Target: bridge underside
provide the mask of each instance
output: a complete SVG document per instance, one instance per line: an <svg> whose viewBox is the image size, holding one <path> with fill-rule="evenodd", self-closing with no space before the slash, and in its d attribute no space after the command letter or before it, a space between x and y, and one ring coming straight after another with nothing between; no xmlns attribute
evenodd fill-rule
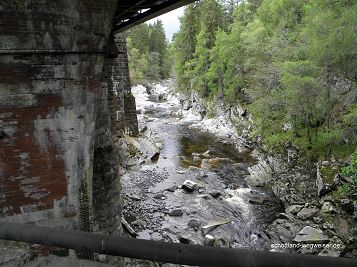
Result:
<svg viewBox="0 0 357 267"><path fill-rule="evenodd" d="M193 2L197 0L134 0L123 0L119 1L116 14L114 18L114 24L113 26L114 32L121 32L129 28L153 18L188 4Z"/></svg>

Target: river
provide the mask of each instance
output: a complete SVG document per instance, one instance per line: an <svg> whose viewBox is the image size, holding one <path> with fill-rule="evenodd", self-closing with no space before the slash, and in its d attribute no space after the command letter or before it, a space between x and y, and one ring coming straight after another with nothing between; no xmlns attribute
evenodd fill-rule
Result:
<svg viewBox="0 0 357 267"><path fill-rule="evenodd" d="M270 249L269 237L265 234L264 230L268 224L272 222L282 210L280 202L274 197L272 191L248 186L243 177L249 175L247 168L257 162L249 151L239 152L229 141L210 133L192 127L198 122L198 118L176 117L182 107L174 95L166 99L169 94L168 87L160 90L149 97L141 88L134 90L137 100L137 105L141 112L138 116L141 126L145 125L149 131L157 133L161 140L159 157L150 162L128 171L122 178L122 183L124 195L124 217L131 224L138 234L137 238L197 244L208 244L218 246L248 248L263 250ZM197 187L192 193L180 187L187 179L195 183ZM161 94L160 101L154 94Z"/></svg>

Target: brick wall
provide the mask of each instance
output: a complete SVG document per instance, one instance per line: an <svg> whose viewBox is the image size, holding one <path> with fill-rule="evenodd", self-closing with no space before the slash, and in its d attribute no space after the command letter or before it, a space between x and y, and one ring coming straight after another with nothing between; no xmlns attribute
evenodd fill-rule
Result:
<svg viewBox="0 0 357 267"><path fill-rule="evenodd" d="M110 144L110 128L98 125L109 125L108 119L105 115L97 117L98 110L105 108L107 81L103 80L102 71L107 61L106 51L117 0L108 0L96 1L92 0L50 1L32 0L34 1L1 1L0 6L0 216L5 220L17 222L34 222L38 224L79 229L82 222L92 220L94 148L102 143ZM88 215L80 215L80 205L83 201L87 202Z"/></svg>

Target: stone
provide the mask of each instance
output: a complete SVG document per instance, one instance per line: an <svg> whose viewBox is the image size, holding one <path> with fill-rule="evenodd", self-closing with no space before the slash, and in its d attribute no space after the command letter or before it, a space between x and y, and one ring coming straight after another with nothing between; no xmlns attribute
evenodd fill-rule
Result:
<svg viewBox="0 0 357 267"><path fill-rule="evenodd" d="M321 209L321 213L336 213L336 209L335 208L331 202L324 202Z"/></svg>
<svg viewBox="0 0 357 267"><path fill-rule="evenodd" d="M214 244L216 240L212 235L205 235L204 240L204 245L209 246L214 246Z"/></svg>
<svg viewBox="0 0 357 267"><path fill-rule="evenodd" d="M210 195L206 194L202 194L197 196L200 197L206 200L209 199L210 199Z"/></svg>
<svg viewBox="0 0 357 267"><path fill-rule="evenodd" d="M166 188L165 191L174 192L178 189L178 186L175 185L169 188Z"/></svg>
<svg viewBox="0 0 357 267"><path fill-rule="evenodd" d="M178 217L183 215L183 210L179 208L175 209L174 209L170 211L169 211L168 215L174 217Z"/></svg>
<svg viewBox="0 0 357 267"><path fill-rule="evenodd" d="M139 219L134 221L131 223L133 226L145 227L147 225L145 221Z"/></svg>
<svg viewBox="0 0 357 267"><path fill-rule="evenodd" d="M284 213L279 213L277 217L279 219L290 220L291 219L288 214Z"/></svg>
<svg viewBox="0 0 357 267"><path fill-rule="evenodd" d="M181 188L185 190L185 191L192 192L196 190L198 186L196 185L198 184L190 180L185 180L181 187Z"/></svg>
<svg viewBox="0 0 357 267"><path fill-rule="evenodd" d="M178 238L179 242L185 244L194 244L196 243L193 239L192 241L192 237L190 235L184 234L182 236L181 234Z"/></svg>
<svg viewBox="0 0 357 267"><path fill-rule="evenodd" d="M210 151L208 150L201 155L206 158L210 158Z"/></svg>
<svg viewBox="0 0 357 267"><path fill-rule="evenodd" d="M214 247L221 247L228 248L230 247L229 242L226 238L221 237L221 238L216 239L214 242Z"/></svg>
<svg viewBox="0 0 357 267"><path fill-rule="evenodd" d="M158 152L157 152L155 153L154 153L153 157L152 155L150 159L152 159L150 160L154 162L158 161L159 157L160 157L160 153Z"/></svg>
<svg viewBox="0 0 357 267"><path fill-rule="evenodd" d="M213 191L209 192L209 195L213 196L212 197L217 199L218 198L222 195L221 192L217 191Z"/></svg>
<svg viewBox="0 0 357 267"><path fill-rule="evenodd" d="M252 197L249 199L249 203L254 204L260 205L264 204L267 200L264 196L260 196L256 195L257 196Z"/></svg>
<svg viewBox="0 0 357 267"><path fill-rule="evenodd" d="M191 171L195 171L199 170L199 168L195 166L189 166L189 170Z"/></svg>
<svg viewBox="0 0 357 267"><path fill-rule="evenodd" d="M330 241L328 237L325 235L324 235L322 230L320 229L314 228L310 226L306 226L295 236L294 241L300 243L319 243L317 244L327 243Z"/></svg>
<svg viewBox="0 0 357 267"><path fill-rule="evenodd" d="M314 207L310 208L304 207L301 211L297 213L297 216L299 219L306 220L314 216L318 213L318 209Z"/></svg>
<svg viewBox="0 0 357 267"><path fill-rule="evenodd" d="M223 225L226 224L230 223L232 221L227 220L216 222L202 226L202 228L201 228L204 235L206 235L210 233L212 231L218 227Z"/></svg>
<svg viewBox="0 0 357 267"><path fill-rule="evenodd" d="M288 206L285 210L285 212L289 214L289 213L295 215L305 206L301 205L290 205L292 206Z"/></svg>
<svg viewBox="0 0 357 267"><path fill-rule="evenodd" d="M166 195L162 193L159 193L155 195L154 198L157 199L166 199Z"/></svg>
<svg viewBox="0 0 357 267"><path fill-rule="evenodd" d="M337 257L341 256L341 255L344 250L346 246L345 245L337 236L333 236L330 241L318 255L321 256L326 256Z"/></svg>
<svg viewBox="0 0 357 267"><path fill-rule="evenodd" d="M192 228L196 229L199 228L201 224L200 220L196 219L192 219L188 222L188 226L191 228Z"/></svg>

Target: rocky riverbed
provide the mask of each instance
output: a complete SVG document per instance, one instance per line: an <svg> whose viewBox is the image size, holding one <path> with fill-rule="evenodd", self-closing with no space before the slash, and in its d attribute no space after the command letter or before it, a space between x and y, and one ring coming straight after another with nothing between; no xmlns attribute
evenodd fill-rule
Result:
<svg viewBox="0 0 357 267"><path fill-rule="evenodd" d="M132 156L129 165L133 167L123 176L124 208L124 218L133 229L138 238L215 246L236 247L277 251L288 251L335 256L345 255L353 257L354 249L345 250L355 241L355 216L348 216L342 211L338 213L333 203L327 199L319 199L316 193L315 178L310 166L304 165L293 148L287 147L287 158L267 156L258 146L247 137L250 129L251 118L245 111L238 108L217 107L214 118L207 118L207 107L194 95L189 98L170 92L173 85L169 80L164 83L146 86L139 85L133 88L133 92L136 97L141 136L135 140L128 138L127 143ZM339 244L337 248L312 249L304 247L289 247L282 244Z"/></svg>

